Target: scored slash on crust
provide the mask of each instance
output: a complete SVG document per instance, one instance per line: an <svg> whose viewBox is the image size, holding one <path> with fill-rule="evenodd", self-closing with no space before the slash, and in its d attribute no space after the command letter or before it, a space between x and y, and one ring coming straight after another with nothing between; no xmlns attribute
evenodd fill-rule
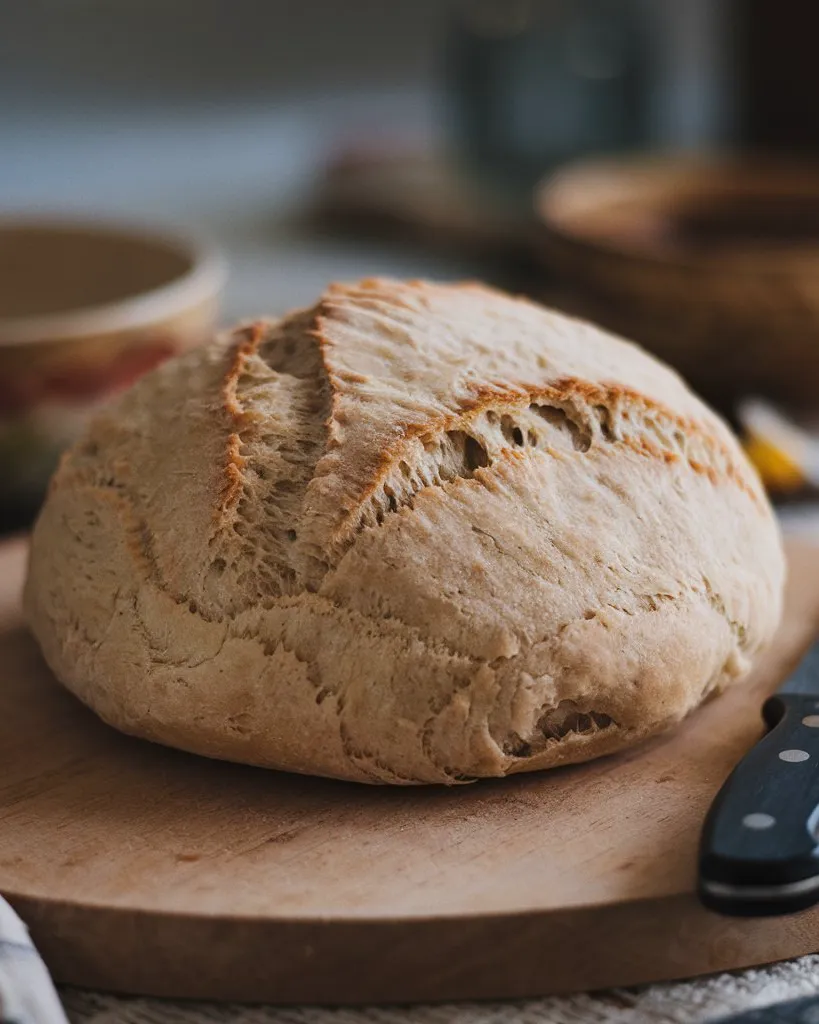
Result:
<svg viewBox="0 0 819 1024"><path fill-rule="evenodd" d="M489 483L483 471L512 453L534 449L558 457L565 448L560 435L569 432L574 450L585 453L594 444L616 445L672 465L683 464L716 486L724 482L737 486L761 508L765 502L758 482L705 423L681 415L636 390L617 383L597 383L564 376L546 385L487 383L471 385L469 397L460 397L457 410L421 422L409 422L372 457L368 481L336 511L335 520L319 542L314 535L306 546L304 585L312 590L351 546L360 531L382 524L387 515L413 506L414 496L427 487L444 486L458 479ZM223 489L215 512L216 522L225 522L243 499L247 461L244 433L253 433L253 422L241 400L240 385L254 356L262 357L272 372L287 372L278 359L265 358L264 351L283 324L257 321L235 331L222 387L223 407L235 427L226 441ZM315 345L315 389L327 392L326 421L322 424L325 452L339 448L338 429L348 418L338 399L371 381L367 375L333 367L329 320L336 307L325 301L314 308L292 316L302 333L301 346ZM300 486L304 499L323 474L322 455L318 453L312 477ZM300 538L292 527L288 532L298 553ZM294 582L304 573L293 563ZM533 413L541 423L532 425Z"/></svg>

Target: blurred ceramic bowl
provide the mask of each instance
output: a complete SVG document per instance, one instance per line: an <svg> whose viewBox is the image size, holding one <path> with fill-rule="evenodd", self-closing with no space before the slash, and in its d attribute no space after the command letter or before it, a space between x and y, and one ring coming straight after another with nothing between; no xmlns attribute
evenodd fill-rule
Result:
<svg viewBox="0 0 819 1024"><path fill-rule="evenodd" d="M2 506L35 509L60 452L75 439L90 414L162 360L200 344L213 332L226 270L221 257L205 244L181 235L110 223L0 217L0 477L3 481Z"/></svg>
<svg viewBox="0 0 819 1024"><path fill-rule="evenodd" d="M536 192L541 254L561 287L568 308L646 346L678 369L705 397L730 414L744 395L764 395L795 408L819 407L819 166L733 159L682 159L666 157L604 160L572 165L545 181Z"/></svg>

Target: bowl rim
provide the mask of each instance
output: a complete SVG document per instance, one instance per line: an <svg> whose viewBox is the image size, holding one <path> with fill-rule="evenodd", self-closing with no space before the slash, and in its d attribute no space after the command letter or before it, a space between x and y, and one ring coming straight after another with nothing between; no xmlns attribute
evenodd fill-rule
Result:
<svg viewBox="0 0 819 1024"><path fill-rule="evenodd" d="M0 213L0 232L9 229L24 229L80 231L105 235L171 248L189 259L189 267L180 275L159 286L126 298L61 312L18 317L0 317L0 348L29 344L46 344L81 340L88 337L141 330L208 299L215 298L224 286L228 275L227 261L218 246L202 233L187 226L92 214L34 213L22 212Z"/></svg>
<svg viewBox="0 0 819 1024"><path fill-rule="evenodd" d="M588 252L644 266L675 268L691 272L731 274L779 277L806 270L815 274L819 261L819 243L796 245L789 251L730 253L718 252L670 251L632 244L626 239L609 238L575 230L572 221L560 208L568 196L589 184L590 180L607 177L612 184L620 183L636 171L653 184L667 183L688 176L688 195L695 194L693 185L700 186L699 194L714 194L714 186L732 173L746 182L764 174L780 182L809 184L819 204L819 160L807 158L800 160L763 154L745 156L731 152L701 153L680 152L618 155L579 159L564 165L540 180L534 188L532 197L533 211L542 230L553 239Z"/></svg>

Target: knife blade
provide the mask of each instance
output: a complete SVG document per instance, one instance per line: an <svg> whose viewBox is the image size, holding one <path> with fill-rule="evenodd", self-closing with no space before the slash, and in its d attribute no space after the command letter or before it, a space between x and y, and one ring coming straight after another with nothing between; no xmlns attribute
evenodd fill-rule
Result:
<svg viewBox="0 0 819 1024"><path fill-rule="evenodd" d="M714 800L703 829L699 858L699 897L707 908L733 916L762 916L786 914L802 910L819 901L819 681L819 641L817 637L787 682L763 704L762 715L768 731L737 765Z"/></svg>

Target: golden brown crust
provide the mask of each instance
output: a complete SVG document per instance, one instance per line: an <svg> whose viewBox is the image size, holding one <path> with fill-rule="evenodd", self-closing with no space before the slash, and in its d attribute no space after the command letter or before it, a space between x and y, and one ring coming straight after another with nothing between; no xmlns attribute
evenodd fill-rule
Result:
<svg viewBox="0 0 819 1024"><path fill-rule="evenodd" d="M746 462L740 462L724 443L714 436L706 424L693 418L680 416L665 406L630 388L617 384L594 385L574 378L565 378L546 386L520 385L512 390L504 390L501 385L486 384L476 387L472 396L461 401L459 414L441 416L424 424L414 424L397 440L381 454L377 472L371 484L357 499L362 503L375 492L404 450L406 441L414 437L425 438L458 428L467 428L472 418L483 412L547 401L557 407L581 398L585 405L596 407L608 414L621 402L666 421L690 440L696 439L710 455L722 463L721 468L683 455L679 451L661 447L645 436L616 438L617 442L626 445L639 454L674 463L683 458L694 472L705 475L714 486L729 483L738 487L756 502L762 501L762 493L753 471Z"/></svg>
<svg viewBox="0 0 819 1024"><path fill-rule="evenodd" d="M222 409L237 427L242 425L243 411L237 397L238 382L249 360L257 351L265 333L265 323L255 322L237 330L229 352L222 385ZM224 478L218 501L214 509L214 520L218 527L235 512L242 492L246 462L241 453L241 437L235 432L227 436L223 471Z"/></svg>
<svg viewBox="0 0 819 1024"><path fill-rule="evenodd" d="M235 338L230 350L222 387L222 404L226 413L237 425L241 424L243 411L237 400L237 386L250 358L257 352L265 333L266 326L265 322L257 321L236 331Z"/></svg>
<svg viewBox="0 0 819 1024"><path fill-rule="evenodd" d="M246 462L241 453L241 440L238 434L232 433L227 438L224 470L224 482L214 514L217 523L224 522L237 507L241 496L244 482L244 473Z"/></svg>

